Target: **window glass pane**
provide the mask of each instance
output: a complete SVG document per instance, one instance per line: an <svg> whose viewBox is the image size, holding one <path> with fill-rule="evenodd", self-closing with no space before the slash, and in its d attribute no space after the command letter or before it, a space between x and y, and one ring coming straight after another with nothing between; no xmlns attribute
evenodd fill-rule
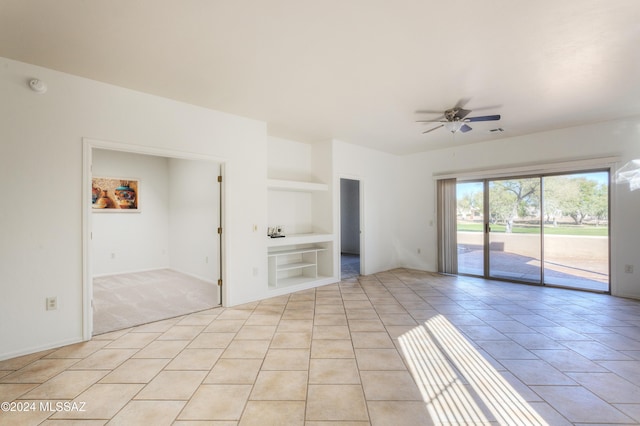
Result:
<svg viewBox="0 0 640 426"><path fill-rule="evenodd" d="M489 182L489 220L490 224L489 241L489 276L499 278L536 283L541 283L540 190L540 177L534 178L510 179L493 180Z"/></svg>
<svg viewBox="0 0 640 426"><path fill-rule="evenodd" d="M575 174L545 177L543 182L544 186L544 220L545 224L544 251L545 283L555 285L601 291L609 291L608 192L609 172L592 172Z"/></svg>
<svg viewBox="0 0 640 426"><path fill-rule="evenodd" d="M484 229L483 182L464 182L457 184L456 188L457 206L457 236L458 258L458 272L464 274L479 275L484 276Z"/></svg>

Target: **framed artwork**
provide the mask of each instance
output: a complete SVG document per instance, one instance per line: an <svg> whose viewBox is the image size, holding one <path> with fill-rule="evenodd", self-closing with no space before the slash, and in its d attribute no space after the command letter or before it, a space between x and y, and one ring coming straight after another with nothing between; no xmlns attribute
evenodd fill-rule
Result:
<svg viewBox="0 0 640 426"><path fill-rule="evenodd" d="M139 199L140 183L139 179L100 177L92 177L92 212L140 212Z"/></svg>

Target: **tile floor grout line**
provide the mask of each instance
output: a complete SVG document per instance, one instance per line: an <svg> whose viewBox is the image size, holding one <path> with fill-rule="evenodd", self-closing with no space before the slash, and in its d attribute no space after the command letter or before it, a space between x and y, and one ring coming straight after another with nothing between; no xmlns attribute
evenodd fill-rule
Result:
<svg viewBox="0 0 640 426"><path fill-rule="evenodd" d="M541 407L545 416L554 416L578 423L580 416L585 417L582 413L572 412L566 406L558 405L558 392L562 392L563 387L573 389L595 402L596 398L600 407L604 409L608 406L606 413L599 417L610 421L632 421L636 407L640 408L640 400L635 402L628 392L619 396L613 395L605 399L598 396L603 393L608 394L605 387L600 386L591 391L592 387L573 378L575 374L594 374L590 380L596 380L597 374L607 374L614 384L620 384L631 389L638 389L633 371L640 361L640 335L639 329L640 320L633 320L639 306L637 301L618 300L609 295L610 299L588 295L576 295L567 290L561 291L554 290L536 294L527 288L519 287L515 284L496 283L479 280L480 286L474 285L475 281L459 277L449 279L437 280L427 273L420 275L406 269L397 269L366 277L362 277L354 282L343 282L327 286L340 293L341 313L345 319L347 332L359 381L359 389L363 396L369 423L373 422L375 414L371 404L375 402L378 410L381 406L378 399L368 400L364 391L363 372L392 372L397 370L387 370L385 365L378 366L373 370L362 370L355 351L361 349L369 351L375 349L386 349L379 344L365 339L373 337L374 332L367 330L365 325L360 324L364 329L354 335L353 327L359 315L358 308L348 308L344 305L358 306L359 294L363 295L371 306L367 310L371 309L375 315L376 321L381 324L386 336L393 344L393 349L400 357L407 372L407 359L403 356L397 340L393 338L405 327L410 328L416 325L392 326L387 323L390 319L393 323L394 318L385 317L387 313L392 316L396 314L406 315L419 326L426 320L422 317L430 314L420 312L423 307L418 304L412 305L410 295L434 309L434 313L447 318L451 315L469 315L476 318L483 327L504 334L505 340L521 347L525 350L531 352L539 362L552 367L562 376L572 378L566 385L531 381L519 374L528 372L519 367L514 370L513 365L520 365L525 369L528 361L507 353L499 357L484 349L482 338L470 336L462 331L465 339L469 341L476 350L482 350L481 356L489 361L492 366L499 366L498 373L503 376L507 373L536 398L532 403L537 407ZM149 341L144 340L150 336L143 335L155 333L151 328L147 331L136 330L136 327L131 327L118 334L107 335L107 343L88 346L86 351L82 353L82 346L85 342L67 346L78 348L74 351L60 352L57 357L46 358L63 348L47 350L17 358L13 365L9 361L5 365L14 368L5 374L0 372L0 386L10 386L15 382L16 400L25 399L26 395L68 371L79 372L86 371L105 372L103 376L80 390L78 396L99 384L129 385L120 381L113 383L99 383L109 375L126 365L129 360L167 360L167 362L144 383L130 383L142 387L111 415L111 420L128 412L126 407L136 402L135 398L163 372L188 370L171 370L166 369L177 357L186 352L198 336L218 332L213 330L207 331L207 327L217 320L220 314L215 316L193 336L184 339L178 338L163 341L169 342L186 340L186 345L171 356L165 355L159 358L133 358L147 349L171 328L178 327L176 331L187 331L179 327L196 327L185 322L181 325L177 324L198 313L186 315ZM251 311L242 321L240 327L233 332L233 336L208 370L189 370L204 372L204 376L195 387L189 399L183 401L183 406L175 416L176 422L199 387L204 386L204 382L220 360L231 342L243 340L267 340L265 339L238 339L240 331L245 327L252 317L262 314L272 314L271 310L260 311L261 304L258 302L249 309L245 308L236 311ZM311 386L311 367L313 359L311 353L314 340L324 340L314 338L316 329L316 313L327 312L320 315L333 315L331 308L319 309L318 296L321 290L313 289L313 315L310 321L310 331L309 356L305 363L306 370L306 397L303 416L306 422L309 405L309 390ZM547 330L538 326L530 333L522 333L496 328L499 324L492 323L487 315L495 316L491 313L506 315L509 321L513 321L528 327L536 317L550 322L558 331ZM287 294L287 300L277 316L277 322L269 340L265 354L260 359L258 374L262 373L269 352L285 315L288 303L306 301L307 294L294 299L294 295L304 292ZM129 355L118 361L111 364L84 364L78 369L72 368L100 351L114 354L118 351L132 351ZM591 363L594 367L585 366L586 372L568 370L571 364L552 364L549 357L555 350L564 352L571 360L579 358ZM21 370L26 374L46 365L61 365L70 360L75 360L60 370L50 370L39 375L31 375L37 382L20 385L18 375L13 380L6 378ZM587 310L599 307L603 303L605 310L598 315L612 315L608 318L614 318L612 312L622 312L616 317L624 319L624 323L620 324L605 317L584 314ZM526 334L535 339L537 336L562 345L559 349L545 350L545 340L540 341L540 347L534 346L535 340L521 340ZM254 379L238 420L242 421L252 394L256 381ZM399 396L394 394L387 397L386 403L400 403L407 400L393 398ZM627 345L634 341L639 347L635 350L615 349ZM483 314L481 303L489 303L488 311ZM432 306L429 302L431 297L435 297L438 302ZM330 325L332 317L320 317ZM564 337L585 337L579 340L568 340ZM111 348L106 347L119 340L121 344ZM301 312L307 309L301 304L296 306ZM510 301L504 294L505 290L513 297ZM515 309L499 309L510 304ZM391 300L398 308L389 308ZM559 316L553 316L553 310L559 310ZM529 308L530 302L525 303L525 299L533 302L533 308ZM575 334L562 334L562 329ZM451 311L448 305L455 305L455 310ZM523 310L517 311L516 306L521 306ZM325 359L340 359L333 356ZM467 299L469 303L459 303ZM598 338L597 334L603 334L602 338ZM94 339L100 343L104 339ZM293 332L293 329L280 333ZM490 302L499 302L495 306ZM542 356L543 352L547 352L547 356ZM0 371L4 363L0 362ZM161 401L151 399L143 401ZM403 312L392 312L396 309ZM332 297L327 292L326 297ZM56 371L50 376L50 371ZM137 333L142 336L134 337ZM425 291L418 291L421 287ZM195 318L191 322L198 322ZM140 346L140 342L147 342ZM369 349L369 345L376 346ZM277 369L276 371L290 371ZM39 363L44 360L48 363ZM479 306L480 310L473 308ZM455 328L460 329L459 324ZM558 362L564 362L560 358ZM47 419L54 415L50 414Z"/></svg>
<svg viewBox="0 0 640 426"><path fill-rule="evenodd" d="M350 338L351 348L353 350L354 358L358 372L359 383L360 389L363 397L367 415L367 421L371 424L371 414L368 401L365 394L364 389L362 378L361 370L359 366L356 350L353 343L353 337L350 330L348 317L346 312L346 308L344 308L344 293L342 287L339 282L338 288L340 292L340 297L342 305L345 310L345 320L349 334Z"/></svg>

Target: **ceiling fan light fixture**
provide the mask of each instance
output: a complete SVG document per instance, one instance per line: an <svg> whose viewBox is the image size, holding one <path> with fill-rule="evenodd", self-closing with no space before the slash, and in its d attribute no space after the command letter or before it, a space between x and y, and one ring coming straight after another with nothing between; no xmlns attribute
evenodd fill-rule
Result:
<svg viewBox="0 0 640 426"><path fill-rule="evenodd" d="M440 117L427 120L418 120L418 122L427 123L440 123L436 126L421 133L426 134L441 128L444 128L454 135L456 132L466 133L474 129L468 123L492 121L496 121L501 119L500 114L468 117L472 110L463 108L469 99L462 98L455 106L444 111ZM415 113L439 113L438 111L426 110L420 110ZM502 128L492 129L491 132L503 132ZM483 107L478 109L486 109L495 107Z"/></svg>
<svg viewBox="0 0 640 426"><path fill-rule="evenodd" d="M455 133L460 130L460 128L464 125L464 121L449 121L444 123L445 128L452 133Z"/></svg>

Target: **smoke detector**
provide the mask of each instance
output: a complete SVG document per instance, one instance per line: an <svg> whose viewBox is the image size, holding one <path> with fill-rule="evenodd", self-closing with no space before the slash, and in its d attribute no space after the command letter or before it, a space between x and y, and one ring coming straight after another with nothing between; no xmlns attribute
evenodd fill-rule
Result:
<svg viewBox="0 0 640 426"><path fill-rule="evenodd" d="M47 90L47 85L42 81L38 79L31 79L29 82L29 87L35 92L41 94L45 93Z"/></svg>

